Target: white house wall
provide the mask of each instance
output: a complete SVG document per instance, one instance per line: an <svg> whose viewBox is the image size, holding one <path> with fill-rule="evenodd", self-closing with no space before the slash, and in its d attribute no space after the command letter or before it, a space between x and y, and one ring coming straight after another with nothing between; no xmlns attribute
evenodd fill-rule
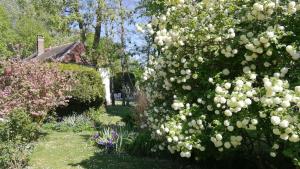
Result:
<svg viewBox="0 0 300 169"><path fill-rule="evenodd" d="M113 104L112 103L111 97L110 86L110 73L108 69L103 68L99 68L99 70L98 70L100 73L104 87L105 95L106 104L109 105Z"/></svg>

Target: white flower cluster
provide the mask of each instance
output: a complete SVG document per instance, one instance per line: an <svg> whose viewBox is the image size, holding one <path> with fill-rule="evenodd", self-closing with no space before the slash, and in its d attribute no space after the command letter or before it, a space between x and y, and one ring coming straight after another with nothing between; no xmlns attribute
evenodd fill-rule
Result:
<svg viewBox="0 0 300 169"><path fill-rule="evenodd" d="M264 2L258 2L254 3L253 7L253 11L252 9L251 14L249 13L247 17L248 17L249 20L255 19L254 18L259 20L263 20L272 15L274 12L276 5L273 1L266 1Z"/></svg>
<svg viewBox="0 0 300 169"><path fill-rule="evenodd" d="M149 67L145 70L146 90L149 101L149 109L143 114L147 119L143 127L147 126L152 132L152 137L160 141L159 149L167 149L172 153L178 152L181 157L190 158L197 154L205 155L204 151L214 151L221 152L245 146L245 142L253 141L257 144L269 144L270 156L275 157L281 150L278 145L285 145L281 148L291 149L300 142L300 84L290 75L300 73L298 68L300 56L300 41L295 37L299 36L295 29L299 16L299 3L292 1L246 1L230 0L214 1L204 0L200 2L191 0L165 2L167 3L165 12L153 17L152 22L145 26L145 30L153 36L154 46L160 51L158 56L151 60ZM143 28L137 28L143 32Z"/></svg>
<svg viewBox="0 0 300 169"><path fill-rule="evenodd" d="M168 46L166 47L173 45L173 43L178 41L179 37L179 36L178 32L172 31L173 30L169 31L166 31L168 30L165 29L161 30L156 33L156 38L155 36L154 42L160 46ZM179 41L179 46L180 45L184 45L185 44L181 41ZM178 44L174 44L177 45L178 45Z"/></svg>
<svg viewBox="0 0 300 169"><path fill-rule="evenodd" d="M210 137L212 138L210 139L218 149L218 151L222 152L225 149L223 148L229 149L233 146L234 148L242 144L241 143L241 142L243 138L241 137L243 136L231 136L229 141L225 141L224 142L223 137L222 135L218 133L218 135L217 133L214 137Z"/></svg>
<svg viewBox="0 0 300 169"><path fill-rule="evenodd" d="M290 14L295 14L299 9L300 11L300 4L296 4L296 2L294 1L290 1L287 6L287 13Z"/></svg>
<svg viewBox="0 0 300 169"><path fill-rule="evenodd" d="M294 48L293 46L289 45L286 47L286 51L292 56L292 59L296 60L300 59L300 52L297 52Z"/></svg>
<svg viewBox="0 0 300 169"><path fill-rule="evenodd" d="M224 115L228 117L232 116L234 114L232 113L237 113L241 111L242 109L246 108L250 105L252 104L252 100L256 100L257 102L258 98L254 96L256 96L256 91L252 86L253 81L257 78L255 74L250 74L251 80L247 81L248 80L237 79L234 83L234 88L231 83L227 82L222 85L224 86L217 86L215 90L216 96L215 94L214 101L215 103L217 108L222 108L224 111ZM218 109L214 112L219 115L219 113ZM229 90L233 90L230 94Z"/></svg>

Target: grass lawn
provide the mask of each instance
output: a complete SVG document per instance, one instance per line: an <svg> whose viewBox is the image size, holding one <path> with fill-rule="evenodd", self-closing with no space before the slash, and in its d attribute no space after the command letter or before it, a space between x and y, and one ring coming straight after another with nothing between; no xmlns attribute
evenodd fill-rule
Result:
<svg viewBox="0 0 300 169"><path fill-rule="evenodd" d="M108 154L100 152L98 148L93 145L89 142L89 138L92 132L83 132L79 133L69 132L50 132L47 136L41 139L35 148L30 160L30 168L35 169L103 169L169 169L176 168L175 164L169 161L159 160L151 158L147 158L137 157L126 155Z"/></svg>
<svg viewBox="0 0 300 169"><path fill-rule="evenodd" d="M47 130L47 135L39 140L31 156L29 164L30 164L30 169L175 169L180 168L178 165L171 161L163 160L152 158L139 157L127 155L110 154L104 153L92 143L90 137L96 132L88 131L77 133L71 131L67 132L58 132L50 130ZM130 107L115 106L107 108L107 112L102 114L100 118L101 126L118 125L124 123L124 118L130 113L131 109Z"/></svg>
<svg viewBox="0 0 300 169"><path fill-rule="evenodd" d="M30 164L32 168L37 169L62 169L75 168L70 164L78 163L93 156L95 148L87 142L88 137L93 133L89 132L75 133L71 132L50 132L47 136L41 139L36 146L33 153L31 157ZM76 167L79 168L81 167Z"/></svg>

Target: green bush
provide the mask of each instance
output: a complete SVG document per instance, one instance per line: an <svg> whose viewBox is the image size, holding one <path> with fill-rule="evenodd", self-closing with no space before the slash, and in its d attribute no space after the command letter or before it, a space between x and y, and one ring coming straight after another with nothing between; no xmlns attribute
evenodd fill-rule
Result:
<svg viewBox="0 0 300 169"><path fill-rule="evenodd" d="M117 93L121 93L122 89L123 74L120 72L121 73L117 73L113 78L114 92ZM125 72L124 75L125 85L129 87L132 92L135 88L136 79L134 74L132 73Z"/></svg>
<svg viewBox="0 0 300 169"><path fill-rule="evenodd" d="M17 143L28 143L33 141L37 139L39 133L38 124L34 122L33 121L32 117L26 111L17 109L17 110L12 111L9 115L7 119L4 123L0 123L0 138L1 142L5 142L7 141Z"/></svg>
<svg viewBox="0 0 300 169"><path fill-rule="evenodd" d="M3 169L23 169L27 166L29 158L30 153L32 149L32 144L17 144L10 142L1 142L0 145L0 168Z"/></svg>
<svg viewBox="0 0 300 169"><path fill-rule="evenodd" d="M140 156L150 156L154 154L151 150L157 143L157 141L153 140L151 137L151 133L149 132L140 132L131 143L126 146L126 151L130 154Z"/></svg>
<svg viewBox="0 0 300 169"><path fill-rule="evenodd" d="M90 108L86 113L89 118L93 121L96 127L99 127L101 124L101 118L102 116L106 111L105 107L101 106L103 107L97 108L99 109Z"/></svg>
<svg viewBox="0 0 300 169"><path fill-rule="evenodd" d="M23 110L15 110L10 112L8 117L2 122L0 122L0 168L10 169L21 169L25 167L28 161L29 152L32 147L31 142L37 139L39 135L39 131L37 123L33 122L33 120L27 112Z"/></svg>
<svg viewBox="0 0 300 169"><path fill-rule="evenodd" d="M74 77L77 81L77 82L78 83L74 84L72 91L68 94L73 97L70 99L69 106L66 108L60 108L56 111L59 113L72 112L83 112L89 108L92 107L98 107L103 103L104 93L104 88L103 86L101 77L99 72L97 72L94 68L73 64L60 64L59 66L62 71L66 71L71 72Z"/></svg>

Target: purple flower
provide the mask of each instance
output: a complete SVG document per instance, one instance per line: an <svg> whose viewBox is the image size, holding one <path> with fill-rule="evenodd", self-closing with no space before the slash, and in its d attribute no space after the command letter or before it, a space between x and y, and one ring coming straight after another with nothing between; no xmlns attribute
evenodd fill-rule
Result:
<svg viewBox="0 0 300 169"><path fill-rule="evenodd" d="M117 132L113 130L112 133L111 131L112 137L113 139L117 139L118 137L118 136Z"/></svg>
<svg viewBox="0 0 300 169"><path fill-rule="evenodd" d="M99 133L96 133L93 137L93 139L95 139L99 138L100 134L99 136Z"/></svg>
<svg viewBox="0 0 300 169"><path fill-rule="evenodd" d="M105 142L101 141L99 141L98 144L104 146L105 144Z"/></svg>

